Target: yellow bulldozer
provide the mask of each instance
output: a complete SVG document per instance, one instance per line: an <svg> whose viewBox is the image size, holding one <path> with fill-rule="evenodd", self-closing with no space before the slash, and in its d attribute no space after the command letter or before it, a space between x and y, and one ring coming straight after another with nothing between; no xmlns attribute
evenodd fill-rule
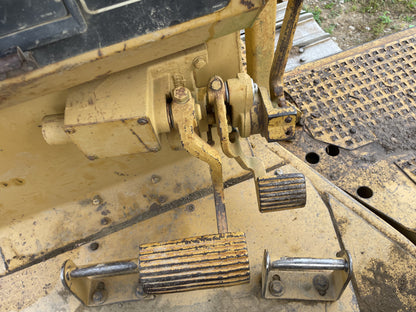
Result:
<svg viewBox="0 0 416 312"><path fill-rule="evenodd" d="M310 14L302 12L302 0L290 0L279 5L275 0L48 0L18 1L5 0L0 2L0 276L0 311L410 311L416 311L416 28L412 28L352 49L341 52L321 29L313 30Z"/></svg>

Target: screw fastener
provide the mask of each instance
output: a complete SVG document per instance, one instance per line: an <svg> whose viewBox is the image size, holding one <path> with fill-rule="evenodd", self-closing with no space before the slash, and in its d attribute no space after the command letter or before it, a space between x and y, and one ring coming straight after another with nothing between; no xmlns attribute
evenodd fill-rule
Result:
<svg viewBox="0 0 416 312"><path fill-rule="evenodd" d="M174 89L173 94L173 98L175 102L182 104L187 103L190 98L190 94L188 89L184 87L178 87Z"/></svg>
<svg viewBox="0 0 416 312"><path fill-rule="evenodd" d="M213 91L217 91L221 89L222 88L222 84L220 80L215 79L215 80L212 81L210 85L210 87Z"/></svg>
<svg viewBox="0 0 416 312"><path fill-rule="evenodd" d="M205 58L200 56L201 57L197 57L193 60L193 64L194 68L199 69L200 69L206 65L207 63Z"/></svg>
<svg viewBox="0 0 416 312"><path fill-rule="evenodd" d="M292 136L293 135L293 131L292 128L288 128L285 133L287 137L288 136Z"/></svg>
<svg viewBox="0 0 416 312"><path fill-rule="evenodd" d="M327 276L321 274L317 274L313 279L313 284L315 288L321 296L325 296L326 293L329 287L329 280Z"/></svg>
<svg viewBox="0 0 416 312"><path fill-rule="evenodd" d="M97 195L93 197L92 202L94 205L100 205L102 202L102 198L98 195Z"/></svg>
<svg viewBox="0 0 416 312"><path fill-rule="evenodd" d="M92 299L94 303L99 304L104 303L105 300L103 292L101 290L97 290L93 293L92 298Z"/></svg>
<svg viewBox="0 0 416 312"><path fill-rule="evenodd" d="M157 175L152 175L151 178L151 182L154 184L156 184L160 182L161 181L161 177Z"/></svg>
<svg viewBox="0 0 416 312"><path fill-rule="evenodd" d="M148 122L149 121L145 118L139 118L137 121L139 125L146 125Z"/></svg>
<svg viewBox="0 0 416 312"><path fill-rule="evenodd" d="M279 280L274 280L269 283L269 290L272 295L278 297L282 296L284 293L284 288L283 283Z"/></svg>

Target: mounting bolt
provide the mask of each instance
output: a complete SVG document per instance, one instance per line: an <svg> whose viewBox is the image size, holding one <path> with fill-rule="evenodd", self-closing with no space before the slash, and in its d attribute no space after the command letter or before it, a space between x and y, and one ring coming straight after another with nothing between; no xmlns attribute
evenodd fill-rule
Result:
<svg viewBox="0 0 416 312"><path fill-rule="evenodd" d="M285 119L285 120L286 123L290 123L292 121L292 117L291 116L287 116Z"/></svg>
<svg viewBox="0 0 416 312"><path fill-rule="evenodd" d="M275 175L278 176L283 174L283 171L280 169L276 169L274 172Z"/></svg>
<svg viewBox="0 0 416 312"><path fill-rule="evenodd" d="M110 218L106 217L105 217L101 219L101 225L108 225L111 220Z"/></svg>
<svg viewBox="0 0 416 312"><path fill-rule="evenodd" d="M222 88L222 84L220 80L216 79L215 79L211 82L210 87L213 91L217 91L221 89Z"/></svg>
<svg viewBox="0 0 416 312"><path fill-rule="evenodd" d="M144 293L143 286L140 284L136 287L135 292L136 297L141 298L145 297L147 295Z"/></svg>
<svg viewBox="0 0 416 312"><path fill-rule="evenodd" d="M193 63L192 63L195 69L200 69L206 65L207 63L206 59L204 57L200 56L198 57L196 57L193 61Z"/></svg>
<svg viewBox="0 0 416 312"><path fill-rule="evenodd" d="M68 127L70 128L67 128L63 131L66 133L70 135L70 134L74 134L76 131L76 129L72 127Z"/></svg>
<svg viewBox="0 0 416 312"><path fill-rule="evenodd" d="M183 87L178 87L174 89L173 94L173 98L175 102L182 104L187 103L190 98L190 94L187 88Z"/></svg>
<svg viewBox="0 0 416 312"><path fill-rule="evenodd" d="M269 290L272 295L278 297L282 296L284 293L284 287L281 281L279 280L274 280L269 283Z"/></svg>
<svg viewBox="0 0 416 312"><path fill-rule="evenodd" d="M100 205L102 202L102 198L98 195L97 195L93 197L92 202L94 205Z"/></svg>
<svg viewBox="0 0 416 312"><path fill-rule="evenodd" d="M104 303L105 299L104 294L102 290L97 290L93 293L92 298L93 302L97 304L101 304Z"/></svg>
<svg viewBox="0 0 416 312"><path fill-rule="evenodd" d="M325 296L326 293L329 287L329 280L327 276L321 274L317 274L313 279L313 284L315 288L321 296Z"/></svg>
<svg viewBox="0 0 416 312"><path fill-rule="evenodd" d="M195 209L195 208L194 204L190 204L186 206L186 210L189 212L193 212Z"/></svg>
<svg viewBox="0 0 416 312"><path fill-rule="evenodd" d="M146 125L148 122L147 118L139 118L137 121L138 124L141 125Z"/></svg>
<svg viewBox="0 0 416 312"><path fill-rule="evenodd" d="M161 177L157 175L153 175L152 174L151 179L152 184L156 184L160 182L161 181Z"/></svg>
<svg viewBox="0 0 416 312"><path fill-rule="evenodd" d="M158 202L162 204L166 202L167 201L167 197L168 196L163 195L159 196L157 200L158 200Z"/></svg>
<svg viewBox="0 0 416 312"><path fill-rule="evenodd" d="M292 136L293 135L293 131L292 128L288 128L285 133L287 137L288 136Z"/></svg>

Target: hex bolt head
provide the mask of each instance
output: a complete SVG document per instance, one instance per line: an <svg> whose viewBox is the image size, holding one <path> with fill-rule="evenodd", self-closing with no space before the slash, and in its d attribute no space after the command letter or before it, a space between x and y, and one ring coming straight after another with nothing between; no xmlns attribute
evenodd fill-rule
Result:
<svg viewBox="0 0 416 312"><path fill-rule="evenodd" d="M178 87L174 89L173 94L173 98L175 102L183 104L187 102L190 98L190 93L188 89L184 87Z"/></svg>
<svg viewBox="0 0 416 312"><path fill-rule="evenodd" d="M103 200L102 199L99 195L97 195L93 197L92 202L94 205L99 205L101 204Z"/></svg>
<svg viewBox="0 0 416 312"><path fill-rule="evenodd" d="M76 131L76 129L72 127L68 127L70 128L67 128L63 131L66 133L70 135L70 134L74 134Z"/></svg>
<svg viewBox="0 0 416 312"><path fill-rule="evenodd" d="M221 89L222 88L222 84L220 80L215 79L211 82L210 87L213 91L217 91Z"/></svg>
<svg viewBox="0 0 416 312"><path fill-rule="evenodd" d="M153 175L152 174L151 179L152 184L156 184L160 182L161 181L161 177L157 175Z"/></svg>
<svg viewBox="0 0 416 312"><path fill-rule="evenodd" d="M93 302L97 304L103 303L105 300L103 292L101 290L97 290L93 293L92 298Z"/></svg>
<svg viewBox="0 0 416 312"><path fill-rule="evenodd" d="M158 202L162 204L166 202L168 198L167 197L167 196L162 195L158 197Z"/></svg>
<svg viewBox="0 0 416 312"><path fill-rule="evenodd" d="M143 289L143 286L140 284L136 287L135 292L136 297L141 298L145 297L146 295Z"/></svg>
<svg viewBox="0 0 416 312"><path fill-rule="evenodd" d="M103 217L105 218L102 218L100 222L102 226L103 225L108 225L110 223L111 219L107 217Z"/></svg>
<svg viewBox="0 0 416 312"><path fill-rule="evenodd" d="M186 210L189 212L193 212L195 209L195 208L194 204L190 204L186 206Z"/></svg>
<svg viewBox="0 0 416 312"><path fill-rule="evenodd" d="M313 285L318 292L321 296L325 296L326 293L329 287L329 280L327 276L321 274L317 274L319 275L314 276L313 281Z"/></svg>
<svg viewBox="0 0 416 312"><path fill-rule="evenodd" d="M269 290L272 295L278 297L282 296L284 293L284 288L283 283L279 280L274 280L269 283Z"/></svg>
<svg viewBox="0 0 416 312"><path fill-rule="evenodd" d="M206 65L207 63L206 59L204 57L200 56L198 57L196 57L193 61L193 65L195 69L200 69Z"/></svg>
<svg viewBox="0 0 416 312"><path fill-rule="evenodd" d="M137 121L138 124L141 125L146 125L148 122L147 118L139 118Z"/></svg>

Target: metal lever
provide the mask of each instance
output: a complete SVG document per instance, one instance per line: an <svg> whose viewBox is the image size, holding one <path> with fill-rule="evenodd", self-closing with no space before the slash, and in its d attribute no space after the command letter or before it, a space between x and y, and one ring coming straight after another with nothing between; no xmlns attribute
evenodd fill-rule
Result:
<svg viewBox="0 0 416 312"><path fill-rule="evenodd" d="M209 164L213 188L217 222L218 233L224 233L228 232L227 220L225 206L221 156L218 151L203 140L197 133L197 124L194 106L195 102L189 90L184 87L177 87L173 93L173 101L171 106L171 110L174 124L179 132L181 142L185 150L193 156Z"/></svg>
<svg viewBox="0 0 416 312"><path fill-rule="evenodd" d="M287 106L284 93L284 84L283 77L291 48L292 48L293 40L301 9L302 9L303 0L289 0L287 6L284 19L280 33L272 64L272 68L270 72L270 91L272 100L277 102L280 107L285 107Z"/></svg>
<svg viewBox="0 0 416 312"><path fill-rule="evenodd" d="M352 261L349 252L345 250L339 252L336 259L298 258L282 258L271 263L269 253L265 249L262 277L262 296L267 299L287 299L321 301L337 301L345 289L351 278L352 272Z"/></svg>
<svg viewBox="0 0 416 312"><path fill-rule="evenodd" d="M208 101L214 108L218 132L222 149L225 155L236 160L242 168L251 171L254 177L259 208L260 212L267 212L292 208L300 208L305 206L306 202L306 188L304 175L300 173L287 174L270 177L266 176L266 171L263 162L258 158L245 155L240 144L240 136L238 130L236 129L229 133L229 124L227 120L227 111L225 101L226 94L224 81L219 77L215 76L209 81L208 94ZM232 143L230 138L232 136Z"/></svg>

